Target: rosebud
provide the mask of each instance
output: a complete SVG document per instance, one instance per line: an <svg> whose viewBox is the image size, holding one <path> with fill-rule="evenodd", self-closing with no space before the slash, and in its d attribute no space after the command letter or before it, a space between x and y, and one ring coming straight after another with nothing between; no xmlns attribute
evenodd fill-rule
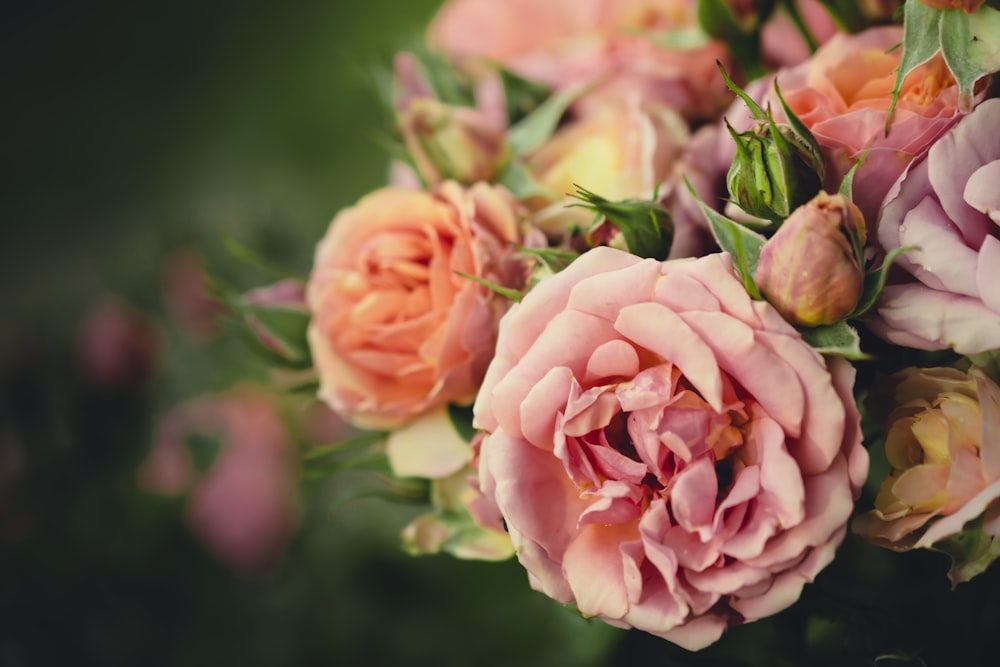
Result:
<svg viewBox="0 0 1000 667"><path fill-rule="evenodd" d="M434 185L449 179L469 184L479 181L492 181L506 161L508 152L505 129L496 126L485 114L472 107L453 106L428 98L415 98L398 115L397 121L408 151L413 158L417 171L428 185Z"/></svg>
<svg viewBox="0 0 1000 667"><path fill-rule="evenodd" d="M285 362L295 365L308 363L309 355L305 332L310 320L309 312L305 300L304 285L296 279L285 279L271 285L254 289L243 294L240 306L249 329L262 349L274 355L270 360Z"/></svg>
<svg viewBox="0 0 1000 667"><path fill-rule="evenodd" d="M822 188L818 167L823 162L818 152L792 130L790 126L769 121L760 121L749 131L738 133L730 126L730 133L737 144L737 155L727 175L727 187L735 202L745 211L754 216L776 221L786 219L793 210L804 204Z"/></svg>
<svg viewBox="0 0 1000 667"><path fill-rule="evenodd" d="M862 294L864 279L859 252L864 243L865 227L861 211L843 195L820 192L813 200L795 210L774 236L763 245L755 280L761 292L788 321L794 324L809 326L832 324L844 318L853 310Z"/></svg>

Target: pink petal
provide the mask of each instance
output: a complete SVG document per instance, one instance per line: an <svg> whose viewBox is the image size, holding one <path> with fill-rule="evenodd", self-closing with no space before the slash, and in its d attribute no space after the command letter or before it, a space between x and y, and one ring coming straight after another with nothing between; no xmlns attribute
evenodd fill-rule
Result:
<svg viewBox="0 0 1000 667"><path fill-rule="evenodd" d="M975 209L989 216L994 223L1000 224L1000 189L996 188L1000 180L1000 154L993 161L985 164L972 173L967 182L963 194L965 201Z"/></svg>
<svg viewBox="0 0 1000 667"><path fill-rule="evenodd" d="M563 569L579 610L582 614L619 619L628 612L628 601L624 579L623 558L620 548L622 544L638 539L637 523L632 524L604 526L595 524L586 525L569 545L563 557Z"/></svg>

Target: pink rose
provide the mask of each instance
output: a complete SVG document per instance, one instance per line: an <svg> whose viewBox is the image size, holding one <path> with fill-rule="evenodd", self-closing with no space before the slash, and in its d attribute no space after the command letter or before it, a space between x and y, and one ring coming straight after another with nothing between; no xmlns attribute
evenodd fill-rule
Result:
<svg viewBox="0 0 1000 667"><path fill-rule="evenodd" d="M891 26L871 29L855 35L837 34L825 44L806 62L776 74L782 93L791 109L811 131L823 151L827 168L825 190L836 193L843 177L869 147L870 151L854 182L854 200L870 224L876 220L883 198L910 161L919 156L958 120L958 87L939 54L916 70L905 79L888 137L885 128L901 51L888 49L902 42L902 28ZM779 120L785 119L773 90L773 80L767 79L747 91L764 106L769 104ZM750 113L739 100L734 113L727 114L729 121L740 131L750 126Z"/></svg>
<svg viewBox="0 0 1000 667"><path fill-rule="evenodd" d="M431 47L461 61L485 61L498 63L525 77L543 82L558 91L571 90L583 84L600 83L576 104L582 109L614 104L632 94L639 94L643 101L655 102L679 110L688 118L709 118L723 108L729 96L714 62L719 59L729 63L729 55L722 43L712 42L695 48L675 49L659 45L656 38L672 31L695 27L695 2L689 0L599 0L539 2L528 0L453 0L445 4L429 28L428 41Z"/></svg>
<svg viewBox="0 0 1000 667"><path fill-rule="evenodd" d="M852 394L853 370L845 361L825 362L768 303L749 299L726 253L662 263L599 247L534 288L502 321L496 353L475 406L477 424L488 433L482 445L479 472L483 494L495 500L533 587L563 603L575 602L580 612L622 627L637 627L694 650L716 641L727 626L770 616L794 603L803 588L833 557L868 469Z"/></svg>
<svg viewBox="0 0 1000 667"><path fill-rule="evenodd" d="M497 322L510 302L462 273L518 290L526 281L526 266L515 245L526 243L510 195L504 190L479 183L467 189L447 181L434 194L394 187L379 189L338 214L317 249L314 267L307 286L307 299L313 318L307 336L320 383L320 398L351 422L360 427L394 428L435 407L451 402L472 402L493 351Z"/></svg>
<svg viewBox="0 0 1000 667"><path fill-rule="evenodd" d="M897 550L926 547L961 532L966 523L986 513L993 519L982 527L987 534L1000 536L1000 388L975 367L967 374L952 368L909 368L893 376L896 407L886 422L885 451L891 470L881 485L872 511L855 521L855 529L877 544Z"/></svg>
<svg viewBox="0 0 1000 667"><path fill-rule="evenodd" d="M1000 100L986 100L931 148L926 159L912 166L888 195L878 227L878 238L885 251L913 245L919 248L901 255L897 262L907 273L905 282L887 287L880 298L872 329L887 340L900 345L930 350L950 347L965 355L1000 347L1000 196Z"/></svg>
<svg viewBox="0 0 1000 667"><path fill-rule="evenodd" d="M158 425L152 449L138 474L140 485L151 491L163 493L190 493L186 508L186 519L192 530L220 560L239 570L250 572L260 571L273 563L298 526L299 510L295 495L295 453L273 399L258 390L244 388L216 396L200 397L180 406L168 414ZM188 447L206 447L208 442L188 442L198 436L214 441L219 448L210 468L202 473L195 466Z"/></svg>

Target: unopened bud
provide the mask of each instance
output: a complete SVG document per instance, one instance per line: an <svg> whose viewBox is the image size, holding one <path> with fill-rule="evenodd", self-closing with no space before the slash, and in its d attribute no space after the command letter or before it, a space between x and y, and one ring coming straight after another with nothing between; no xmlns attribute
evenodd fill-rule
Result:
<svg viewBox="0 0 1000 667"><path fill-rule="evenodd" d="M809 201L822 187L819 173L822 163L818 151L800 138L788 125L775 123L770 121L760 121L749 131L738 133L730 127L730 132L737 145L737 155L727 175L727 187L735 202L747 213L762 218L777 221L787 218L795 209Z"/></svg>
<svg viewBox="0 0 1000 667"><path fill-rule="evenodd" d="M796 325L814 326L837 323L853 311L863 291L864 281L859 248L863 246L865 230L863 217L859 209L843 195L821 192L813 200L795 210L771 239L763 245L755 280L761 292L788 321Z"/></svg>
<svg viewBox="0 0 1000 667"><path fill-rule="evenodd" d="M407 108L398 115L398 123L407 148L421 177L429 185L435 185L445 180L454 180L468 184L480 181L492 181L506 161L507 149L505 130L497 127L483 113L472 107L453 106L428 98L418 98L411 101Z"/></svg>

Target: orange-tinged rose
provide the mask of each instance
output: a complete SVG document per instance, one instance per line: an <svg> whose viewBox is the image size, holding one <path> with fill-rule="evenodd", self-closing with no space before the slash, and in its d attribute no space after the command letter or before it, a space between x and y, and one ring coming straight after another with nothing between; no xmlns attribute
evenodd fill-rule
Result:
<svg viewBox="0 0 1000 667"><path fill-rule="evenodd" d="M521 289L527 272L515 246L525 242L511 196L504 190L480 183L467 189L448 181L433 193L393 187L379 189L337 215L317 249L314 267L307 286L307 300L313 319L307 335L320 382L320 397L347 420L361 427L394 428L431 409L449 402L472 402L492 353L497 321L509 302L463 274L474 276L507 288Z"/></svg>

